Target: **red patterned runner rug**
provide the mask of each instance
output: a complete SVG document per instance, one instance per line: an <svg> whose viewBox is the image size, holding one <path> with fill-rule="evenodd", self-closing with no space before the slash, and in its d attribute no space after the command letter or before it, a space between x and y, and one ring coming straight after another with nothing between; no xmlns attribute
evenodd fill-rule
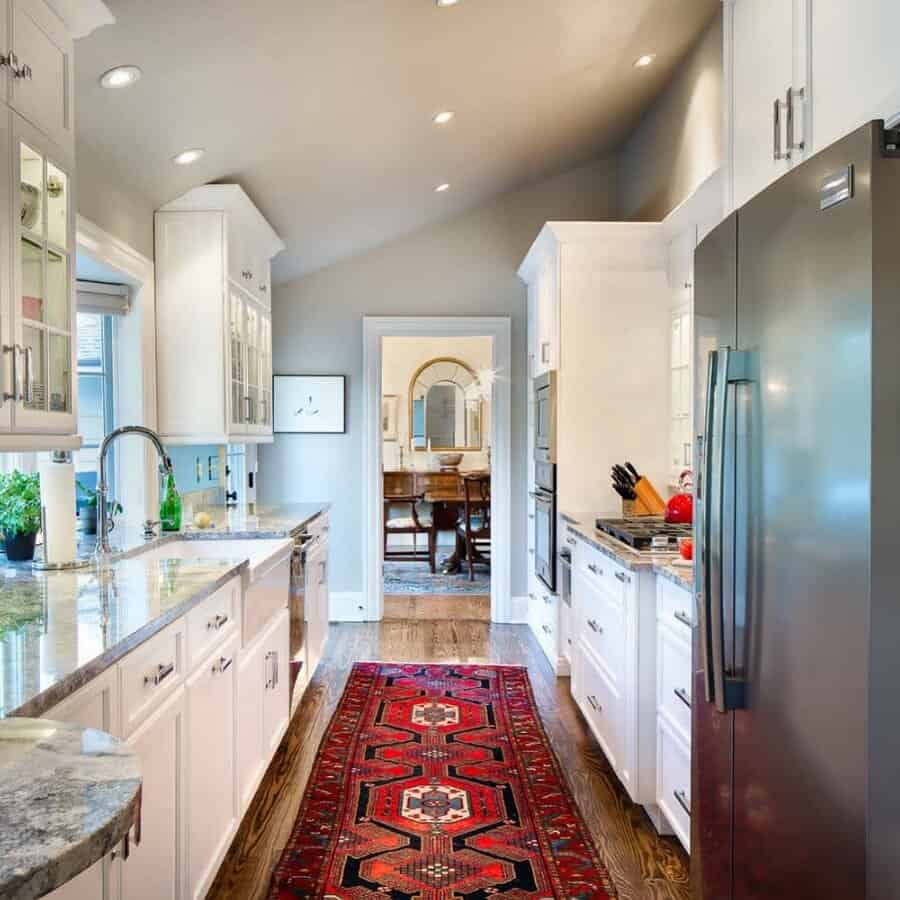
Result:
<svg viewBox="0 0 900 900"><path fill-rule="evenodd" d="M537 712L525 667L498 666L356 663L317 757L292 836L272 879L271 900L503 900L601 900L616 895L568 789Z"/></svg>

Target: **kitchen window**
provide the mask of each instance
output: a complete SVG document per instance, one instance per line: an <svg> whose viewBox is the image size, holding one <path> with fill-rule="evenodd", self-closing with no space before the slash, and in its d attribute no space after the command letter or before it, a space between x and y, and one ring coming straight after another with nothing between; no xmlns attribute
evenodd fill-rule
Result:
<svg viewBox="0 0 900 900"><path fill-rule="evenodd" d="M75 454L75 466L78 480L87 487L94 488L96 484L99 449L104 437L114 426L114 316L96 313L79 312L77 316L77 358L78 428L83 440L82 448ZM108 456L110 483L114 485L114 447Z"/></svg>

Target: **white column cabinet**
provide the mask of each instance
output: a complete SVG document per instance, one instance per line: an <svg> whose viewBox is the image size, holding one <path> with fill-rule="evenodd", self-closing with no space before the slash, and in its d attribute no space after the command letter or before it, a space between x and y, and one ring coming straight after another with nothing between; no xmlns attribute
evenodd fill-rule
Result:
<svg viewBox="0 0 900 900"><path fill-rule="evenodd" d="M239 644L239 635L235 634L230 640L215 650L187 681L189 763L187 807L187 897L196 900L204 896L216 873L219 862L237 827L238 818L236 805L234 744L235 730L236 657Z"/></svg>
<svg viewBox="0 0 900 900"><path fill-rule="evenodd" d="M270 258L283 249L283 244L239 185L205 185L164 206L156 214L157 345L159 428L165 441L172 444L265 442L272 440Z"/></svg>

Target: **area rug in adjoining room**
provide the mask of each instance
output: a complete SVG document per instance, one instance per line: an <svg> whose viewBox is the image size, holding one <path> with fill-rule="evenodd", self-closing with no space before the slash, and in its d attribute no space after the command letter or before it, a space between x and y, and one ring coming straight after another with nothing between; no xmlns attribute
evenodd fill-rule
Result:
<svg viewBox="0 0 900 900"><path fill-rule="evenodd" d="M437 574L432 574L426 563L408 563L385 561L384 566L384 594L431 594L440 595L491 594L491 573L484 565L475 565L475 581L470 581L467 565L458 574L450 575L441 574L439 567Z"/></svg>
<svg viewBox="0 0 900 900"><path fill-rule="evenodd" d="M616 894L572 798L538 716L525 668L502 666L357 663L319 750L290 841L273 876L270 900L376 898L439 900L502 898L605 900Z"/></svg>

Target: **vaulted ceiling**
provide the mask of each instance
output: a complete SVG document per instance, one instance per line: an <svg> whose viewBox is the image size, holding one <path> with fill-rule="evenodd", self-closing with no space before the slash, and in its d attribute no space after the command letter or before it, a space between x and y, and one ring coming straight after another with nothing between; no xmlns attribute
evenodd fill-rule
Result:
<svg viewBox="0 0 900 900"><path fill-rule="evenodd" d="M596 158L617 146L656 96L717 7L720 0L468 0L443 8L424 0L106 0L117 21L76 42L76 107L79 144L158 206L201 182L231 180L241 183L288 245L275 262L275 280L292 278L467 209L502 192ZM98 76L119 63L139 65L144 76L128 90L104 90ZM174 166L170 157L188 147L205 147L206 155L191 167ZM431 117L444 108L457 113L450 125L434 127ZM645 52L657 54L652 66L635 69L633 61ZM443 181L452 185L445 193L433 191Z"/></svg>

